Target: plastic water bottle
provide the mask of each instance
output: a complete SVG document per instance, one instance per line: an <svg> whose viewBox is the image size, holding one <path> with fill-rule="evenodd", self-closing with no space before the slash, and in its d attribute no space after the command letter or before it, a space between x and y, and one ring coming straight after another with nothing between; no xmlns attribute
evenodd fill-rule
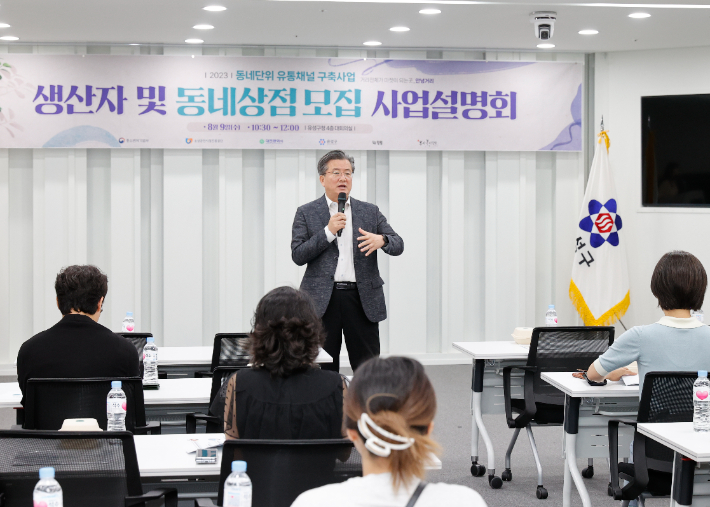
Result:
<svg viewBox="0 0 710 507"><path fill-rule="evenodd" d="M55 479L55 469L52 467L39 468L39 475L40 479L34 488L33 497L34 507L63 507L63 496L61 487Z"/></svg>
<svg viewBox="0 0 710 507"><path fill-rule="evenodd" d="M548 312L547 310L545 318L546 322L546 326L550 327L553 326L557 326L558 321L557 320L557 315L554 304L550 304L548 307Z"/></svg>
<svg viewBox="0 0 710 507"><path fill-rule="evenodd" d="M143 359L144 371L143 380L143 384L158 384L158 379L157 365L158 359L158 349L154 342L154 337L148 337L147 342L144 348Z"/></svg>
<svg viewBox="0 0 710 507"><path fill-rule="evenodd" d="M710 382L707 371L698 371L698 377L694 384L693 389L694 414L693 419L693 427L696 432L705 432L710 431Z"/></svg>
<svg viewBox="0 0 710 507"><path fill-rule="evenodd" d="M133 332L135 328L135 324L132 312L128 312L127 311L126 316L123 320L122 325L122 332Z"/></svg>
<svg viewBox="0 0 710 507"><path fill-rule="evenodd" d="M702 309L697 309L699 310L691 311L691 315L696 318L699 322L704 323L704 313Z"/></svg>
<svg viewBox="0 0 710 507"><path fill-rule="evenodd" d="M108 394L107 399L107 431L126 431L125 421L127 406L126 396L122 388L122 381L112 381L111 386L112 388Z"/></svg>
<svg viewBox="0 0 710 507"><path fill-rule="evenodd" d="M252 491L252 483L246 472L247 465L245 461L232 461L232 472L225 481L223 500L223 507L251 507Z"/></svg>

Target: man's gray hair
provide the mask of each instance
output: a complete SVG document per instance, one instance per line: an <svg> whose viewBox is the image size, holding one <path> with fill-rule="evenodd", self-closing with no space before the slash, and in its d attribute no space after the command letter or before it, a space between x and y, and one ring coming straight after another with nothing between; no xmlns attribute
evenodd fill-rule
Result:
<svg viewBox="0 0 710 507"><path fill-rule="evenodd" d="M325 175L327 171L327 164L332 160L346 160L350 162L353 173L355 170L355 162L353 157L340 150L334 150L327 153L319 160L317 168L318 170L318 174L321 176Z"/></svg>

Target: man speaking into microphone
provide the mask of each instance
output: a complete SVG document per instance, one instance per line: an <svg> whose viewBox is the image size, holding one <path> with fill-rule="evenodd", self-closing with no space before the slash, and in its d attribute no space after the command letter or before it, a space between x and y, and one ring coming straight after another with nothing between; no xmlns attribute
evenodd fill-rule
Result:
<svg viewBox="0 0 710 507"><path fill-rule="evenodd" d="M350 198L354 168L354 158L336 149L324 155L318 162L318 174L326 195L298 208L292 228L292 259L299 266L308 264L300 288L314 299L317 311L323 322L327 335L324 348L333 358L333 364L323 364L321 368L339 371L339 358L343 334L353 372L364 361L380 353L379 332L378 323L387 317L383 288L384 282L380 276L377 261L377 249L391 256L401 255L404 247L402 238L396 234L376 205Z"/></svg>

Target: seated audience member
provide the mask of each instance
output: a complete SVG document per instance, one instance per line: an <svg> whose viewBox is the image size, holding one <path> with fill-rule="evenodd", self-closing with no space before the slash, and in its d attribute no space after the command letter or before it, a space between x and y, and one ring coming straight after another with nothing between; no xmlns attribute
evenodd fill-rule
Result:
<svg viewBox="0 0 710 507"><path fill-rule="evenodd" d="M18 382L24 397L27 380L34 378L57 378L136 377L140 375L138 353L132 343L98 323L108 288L108 278L97 267L89 265L74 265L62 269L56 277L55 286L57 305L63 317L55 325L24 342L19 351L17 359Z"/></svg>
<svg viewBox="0 0 710 507"><path fill-rule="evenodd" d="M651 277L651 290L664 314L658 322L648 325L634 327L622 334L607 351L590 365L587 375L590 380L599 381L605 378L618 378L619 369L637 360L641 394L645 373L655 371L695 371L708 368L708 359L710 355L710 328L691 316L691 310L699 310L702 306L707 285L707 275L700 261L690 253L682 251L673 251L664 255L657 264Z"/></svg>
<svg viewBox="0 0 710 507"><path fill-rule="evenodd" d="M311 298L305 293L290 287L278 287L266 294L257 305L250 340L252 367L238 371L224 384L222 401L218 395L210 412L219 413L219 404L224 403L225 434L227 438L272 439L311 439L342 438L342 422L344 381L337 372L321 370L314 362L324 341L325 334Z"/></svg>
<svg viewBox="0 0 710 507"><path fill-rule="evenodd" d="M485 507L485 503L478 493L464 486L439 483L426 484L423 480L426 465L439 447L430 436L436 409L435 392L421 364L413 359L401 357L371 358L359 367L346 395L345 408L345 423L347 435L362 456L363 477L352 478L342 483L328 485L302 493L291 507L370 507L404 507L423 485L415 507Z"/></svg>

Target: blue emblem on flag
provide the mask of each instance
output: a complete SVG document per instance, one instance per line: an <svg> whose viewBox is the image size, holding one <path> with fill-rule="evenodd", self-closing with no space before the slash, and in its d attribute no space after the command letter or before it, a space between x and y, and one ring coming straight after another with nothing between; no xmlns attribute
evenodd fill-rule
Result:
<svg viewBox="0 0 710 507"><path fill-rule="evenodd" d="M588 209L589 215L580 221L579 226L582 230L590 233L590 244L594 249L602 246L606 241L614 247L619 245L619 237L618 232L622 227L622 222L621 218L617 213L617 204L615 199L609 199L605 204L593 199L589 201Z"/></svg>

